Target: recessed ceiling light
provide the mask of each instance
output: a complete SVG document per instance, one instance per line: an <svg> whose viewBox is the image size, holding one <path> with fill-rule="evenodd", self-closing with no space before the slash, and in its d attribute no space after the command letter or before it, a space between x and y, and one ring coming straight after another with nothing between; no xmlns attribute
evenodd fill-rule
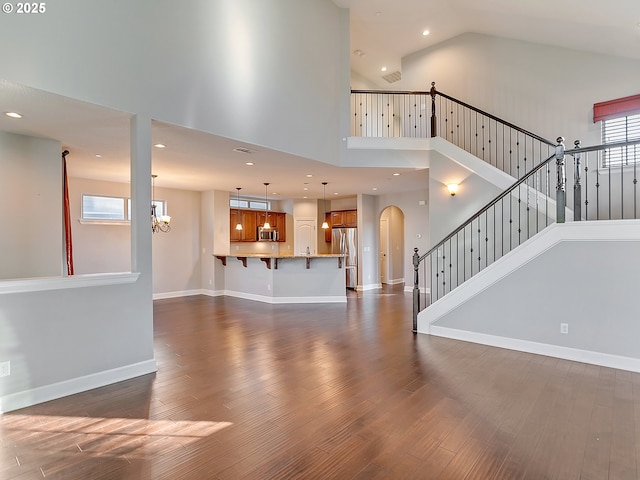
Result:
<svg viewBox="0 0 640 480"><path fill-rule="evenodd" d="M248 166L253 166L254 164L254 162L246 162L245 164Z"/></svg>
<svg viewBox="0 0 640 480"><path fill-rule="evenodd" d="M306 176L307 178L311 178L314 176L311 174L307 174Z"/></svg>
<svg viewBox="0 0 640 480"><path fill-rule="evenodd" d="M102 155L100 154L95 154L95 157L98 158L102 158Z"/></svg>
<svg viewBox="0 0 640 480"><path fill-rule="evenodd" d="M431 32L427 29L425 29L424 31L423 29L422 35L424 36L428 36L430 33Z"/></svg>
<svg viewBox="0 0 640 480"><path fill-rule="evenodd" d="M393 173L393 176L400 176L400 173Z"/></svg>
<svg viewBox="0 0 640 480"><path fill-rule="evenodd" d="M22 115L20 113L14 112L5 112L5 115L12 118L18 119L22 118Z"/></svg>
<svg viewBox="0 0 640 480"><path fill-rule="evenodd" d="M373 187L372 189L373 191L377 191L379 189L377 187Z"/></svg>
<svg viewBox="0 0 640 480"><path fill-rule="evenodd" d="M158 144L154 144L155 147L160 148L166 148L166 145L161 143L156 143Z"/></svg>
<svg viewBox="0 0 640 480"><path fill-rule="evenodd" d="M338 192L334 192L334 196L335 194L336 196L340 194Z"/></svg>
<svg viewBox="0 0 640 480"><path fill-rule="evenodd" d="M380 11L376 11L375 14L377 16L381 16L382 14L382 12Z"/></svg>
<svg viewBox="0 0 640 480"><path fill-rule="evenodd" d="M387 71L387 67L382 67L381 70L382 72L386 72Z"/></svg>
<svg viewBox="0 0 640 480"><path fill-rule="evenodd" d="M304 191L308 191L310 189L308 187L304 187L303 189Z"/></svg>

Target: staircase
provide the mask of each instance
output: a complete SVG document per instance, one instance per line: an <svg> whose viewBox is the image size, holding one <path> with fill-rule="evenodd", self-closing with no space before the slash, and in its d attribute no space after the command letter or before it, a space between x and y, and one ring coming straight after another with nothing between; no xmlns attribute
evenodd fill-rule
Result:
<svg viewBox="0 0 640 480"><path fill-rule="evenodd" d="M628 342L628 324L602 334L602 326L593 316L596 310L604 321L624 323L633 310L629 301L635 294L626 290L635 282L640 233L637 206L640 195L635 160L629 165L605 165L603 160L612 149L622 149L634 159L640 157L640 140L582 148L578 141L568 150L560 136L554 143L437 91L433 83L430 92L408 92L414 101L396 100L403 92L388 92L386 100L381 102L389 127L381 130L390 134L393 125L405 125L396 131L425 133L425 104L431 103L428 135L440 137L513 177L512 184L425 253L414 251L414 304L413 331L445 336L640 371L640 357ZM624 267L624 274L595 272L600 261L602 270ZM571 333L582 319L588 319L573 336L564 332L572 322ZM371 117L355 110L354 123L363 118L371 125ZM598 297L598 293L618 298L614 303ZM406 111L415 113L404 121L396 117ZM573 313L581 310L585 313L578 321ZM564 298L572 292L577 298Z"/></svg>

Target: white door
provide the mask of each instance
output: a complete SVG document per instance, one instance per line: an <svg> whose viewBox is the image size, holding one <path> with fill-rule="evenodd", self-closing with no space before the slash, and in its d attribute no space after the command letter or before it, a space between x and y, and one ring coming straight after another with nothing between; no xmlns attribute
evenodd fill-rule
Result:
<svg viewBox="0 0 640 480"><path fill-rule="evenodd" d="M389 273L389 258L390 258L388 249L389 241L389 223L387 218L380 219L380 279L381 283L387 283L389 279L388 277Z"/></svg>
<svg viewBox="0 0 640 480"><path fill-rule="evenodd" d="M316 234L316 218L310 219L296 218L295 221L294 250L296 255L306 255L308 247L309 253L316 254L317 237Z"/></svg>

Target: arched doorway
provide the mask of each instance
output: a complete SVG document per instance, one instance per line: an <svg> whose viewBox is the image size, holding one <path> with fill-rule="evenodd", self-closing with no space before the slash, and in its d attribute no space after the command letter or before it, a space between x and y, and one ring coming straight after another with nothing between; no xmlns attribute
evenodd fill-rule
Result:
<svg viewBox="0 0 640 480"><path fill-rule="evenodd" d="M379 267L380 277L380 283L385 284L397 284L404 283L404 215L401 209L395 206L389 206L384 209L380 216L380 232L379 236L380 254L380 263Z"/></svg>

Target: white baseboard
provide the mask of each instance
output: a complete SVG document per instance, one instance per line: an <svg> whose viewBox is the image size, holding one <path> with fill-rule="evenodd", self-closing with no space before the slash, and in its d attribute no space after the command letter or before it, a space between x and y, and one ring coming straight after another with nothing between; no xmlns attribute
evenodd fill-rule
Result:
<svg viewBox="0 0 640 480"><path fill-rule="evenodd" d="M204 289L200 291L200 294L207 296L214 297L220 296L224 296L224 291L217 291L205 289Z"/></svg>
<svg viewBox="0 0 640 480"><path fill-rule="evenodd" d="M430 289L425 287L419 287L419 293L422 294L430 294ZM411 293L413 292L413 286L405 285L404 290L404 292Z"/></svg>
<svg viewBox="0 0 640 480"><path fill-rule="evenodd" d="M640 373L640 359L572 348L523 340L455 329L430 324L428 333L431 335L508 349L590 364Z"/></svg>
<svg viewBox="0 0 640 480"><path fill-rule="evenodd" d="M0 413L8 412L67 396L148 374L156 372L157 368L155 358L146 361L73 379L2 396L0 400Z"/></svg>
<svg viewBox="0 0 640 480"><path fill-rule="evenodd" d="M383 288L381 283L376 283L374 284L363 285L359 285L356 287L356 291L366 291L379 289Z"/></svg>
<svg viewBox="0 0 640 480"><path fill-rule="evenodd" d="M401 278L397 279L392 279L385 282L384 282L385 284L394 285L401 284L405 283L405 282L404 278Z"/></svg>
<svg viewBox="0 0 640 480"><path fill-rule="evenodd" d="M346 303L347 299L346 295L330 296L318 296L296 297L275 297L253 294L250 293L225 290L223 295L249 300L273 304L296 304L319 303Z"/></svg>
<svg viewBox="0 0 640 480"><path fill-rule="evenodd" d="M173 298L182 297L187 296L200 295L204 294L204 290L200 289L196 289L198 290L176 291L172 292L156 293L153 294L153 300Z"/></svg>

